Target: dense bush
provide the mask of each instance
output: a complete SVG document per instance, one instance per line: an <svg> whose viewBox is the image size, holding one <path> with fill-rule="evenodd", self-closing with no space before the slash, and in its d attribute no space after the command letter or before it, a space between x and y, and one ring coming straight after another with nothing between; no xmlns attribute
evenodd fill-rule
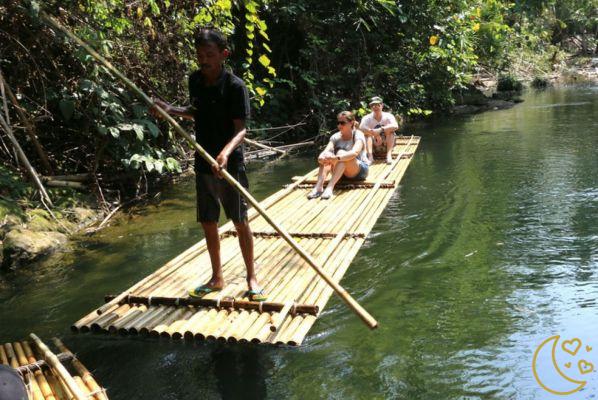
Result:
<svg viewBox="0 0 598 400"><path fill-rule="evenodd" d="M497 86L497 91L501 92L510 91L521 91L523 87L522 83L515 77L512 75L509 74L505 75L500 75L498 79Z"/></svg>
<svg viewBox="0 0 598 400"><path fill-rule="evenodd" d="M181 105L187 102L187 75L197 68L191 34L197 26L215 25L230 36L233 52L228 64L244 79L250 89L254 112L253 127L282 125L303 120L308 125L279 138L289 140L311 136L331 128L334 114L343 109L355 109L361 115L367 111L366 98L379 94L393 111L413 117L424 116L453 106L454 94L471 85L472 77L480 72L507 73L499 82L499 89L516 89L519 83L507 74L516 66L529 69L529 58L537 64L553 65L563 40L581 40L584 50L595 48L597 25L593 1L534 0L509 2L502 0L402 0L340 0L332 3L315 0L210 0L196 1L146 0L131 2L123 0L47 0L42 6L103 54L148 93ZM57 173L91 172L106 177L125 175L133 182L151 173L177 172L189 156L167 126L150 118L145 107L87 54L41 23L21 2L0 3L0 67L28 115L35 121L39 138ZM22 143L37 168L41 169L29 142ZM11 163L12 153L2 146L0 154L5 163Z"/></svg>

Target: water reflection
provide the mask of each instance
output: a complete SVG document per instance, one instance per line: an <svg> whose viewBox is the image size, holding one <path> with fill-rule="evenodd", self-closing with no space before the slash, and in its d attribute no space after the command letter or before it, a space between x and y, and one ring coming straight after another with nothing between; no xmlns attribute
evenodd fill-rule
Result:
<svg viewBox="0 0 598 400"><path fill-rule="evenodd" d="M68 334L68 325L98 304L104 294L120 292L196 242L202 235L194 220L192 180L165 192L161 205L149 207L127 225L114 227L89 240L55 267L43 266L0 278L0 322L3 341L21 338L32 329L42 336L61 334L109 390L112 399L158 398L163 399L228 398L389 398L408 399L515 398L536 399L549 398L533 380L530 365L534 347L553 333L569 337L587 335L589 343L598 330L598 180L597 89L575 87L525 95L525 102L509 110L443 120L417 132L424 138L399 188L341 283L381 322L378 331L371 332L334 296L301 349L177 343ZM313 156L251 167L252 192L261 199L313 165ZM580 399L598 395L598 382L594 378L581 395Z"/></svg>

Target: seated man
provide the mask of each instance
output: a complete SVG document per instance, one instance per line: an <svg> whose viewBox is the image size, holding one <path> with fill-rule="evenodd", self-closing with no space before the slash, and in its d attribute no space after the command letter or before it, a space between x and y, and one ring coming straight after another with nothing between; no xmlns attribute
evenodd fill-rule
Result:
<svg viewBox="0 0 598 400"><path fill-rule="evenodd" d="M398 128L398 124L393 114L382 111L384 106L382 98L376 96L371 98L369 105L372 112L363 118L360 125L360 130L366 135L367 141L367 155L370 163L373 162L373 156L374 152L379 153L385 153L387 165L392 163L392 150L395 144L395 132Z"/></svg>
<svg viewBox="0 0 598 400"><path fill-rule="evenodd" d="M365 148L365 137L363 133L355 128L356 123L354 114L349 111L343 111L337 115L337 123L340 130L332 135L328 144L322 153L318 157L319 168L318 179L316 184L312 191L307 195L308 199L316 198L321 196L321 199L328 199L332 198L333 190L335 185L341 177L352 180L363 180L367 177L369 166L366 159ZM333 172L325 191L323 185L326 178L330 172Z"/></svg>

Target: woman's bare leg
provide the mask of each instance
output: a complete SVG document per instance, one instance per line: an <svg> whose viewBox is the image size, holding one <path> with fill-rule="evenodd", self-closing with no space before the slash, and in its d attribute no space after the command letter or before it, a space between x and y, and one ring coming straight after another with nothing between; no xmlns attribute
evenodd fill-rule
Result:
<svg viewBox="0 0 598 400"><path fill-rule="evenodd" d="M323 192L323 184L331 169L331 166L328 164L320 164L319 167L318 176L317 181L309 196L314 196L319 193Z"/></svg>

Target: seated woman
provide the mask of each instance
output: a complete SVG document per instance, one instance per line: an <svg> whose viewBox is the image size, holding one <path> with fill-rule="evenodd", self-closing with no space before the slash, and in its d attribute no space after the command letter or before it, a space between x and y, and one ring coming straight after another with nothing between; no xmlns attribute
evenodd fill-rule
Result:
<svg viewBox="0 0 598 400"><path fill-rule="evenodd" d="M352 180L363 180L367 177L369 168L365 149L366 147L366 141L363 133L355 128L356 124L355 117L351 111L343 111L337 115L337 120L339 131L332 135L328 144L322 153L318 156L319 168L318 179L316 184L312 191L307 195L308 199L316 198L321 196L321 199L328 199L332 198L334 187L341 177ZM329 173L333 173L325 190L323 190L324 182Z"/></svg>

